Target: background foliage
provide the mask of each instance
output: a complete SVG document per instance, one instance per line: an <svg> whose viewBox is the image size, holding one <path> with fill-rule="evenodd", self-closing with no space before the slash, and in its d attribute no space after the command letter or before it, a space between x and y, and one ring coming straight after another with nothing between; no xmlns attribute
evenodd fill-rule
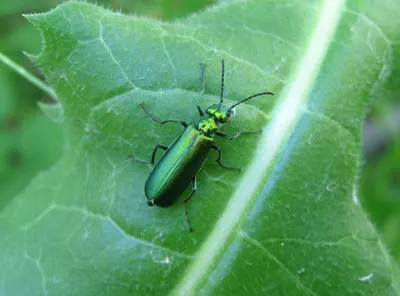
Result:
<svg viewBox="0 0 400 296"><path fill-rule="evenodd" d="M43 115L36 105L37 101L51 102L52 99L30 84L4 65L0 65L0 208L4 207L39 171L50 167L62 154L63 136L60 127ZM367 118L365 126L364 155L364 164L360 176L360 200L372 220L377 227L392 254L400 261L400 130L399 110L400 106L399 93L395 91L384 91ZM0 33L0 50L38 76L42 75L23 54L22 51L36 53L40 51L41 39L38 31L23 18L20 14L36 11L45 11L58 5L60 1L50 0L33 1L20 0L7 2L3 1L0 5L0 27L4 29ZM105 6L128 13L135 13L163 19L173 19L181 17L208 5L213 1L163 1L96 1Z"/></svg>

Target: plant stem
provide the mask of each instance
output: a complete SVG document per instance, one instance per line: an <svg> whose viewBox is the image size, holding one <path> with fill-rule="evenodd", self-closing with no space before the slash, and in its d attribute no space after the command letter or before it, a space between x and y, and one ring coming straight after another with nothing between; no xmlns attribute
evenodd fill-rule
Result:
<svg viewBox="0 0 400 296"><path fill-rule="evenodd" d="M34 85L36 86L46 93L50 96L57 101L58 101L57 97L52 88L50 87L42 81L30 73L22 67L2 53L0 51L0 61L15 71Z"/></svg>

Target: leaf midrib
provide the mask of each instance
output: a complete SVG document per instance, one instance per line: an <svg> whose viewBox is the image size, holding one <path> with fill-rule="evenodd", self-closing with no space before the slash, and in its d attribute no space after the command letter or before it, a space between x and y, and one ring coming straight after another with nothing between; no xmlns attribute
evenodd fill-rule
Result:
<svg viewBox="0 0 400 296"><path fill-rule="evenodd" d="M273 112L272 119L257 148L257 153L247 171L243 177L239 187L233 195L225 210L202 246L194 260L172 294L177 295L187 295L194 292L209 271L214 261L218 259L220 252L228 241L231 234L237 225L237 221L242 221L241 217L246 213L246 209L253 203L260 183L267 173L271 172L280 152L287 142L302 113L306 110L308 96L335 33L345 6L345 0L339 0L335 1L325 0L321 4L315 29L310 36L309 42L291 80L290 85L282 91Z"/></svg>

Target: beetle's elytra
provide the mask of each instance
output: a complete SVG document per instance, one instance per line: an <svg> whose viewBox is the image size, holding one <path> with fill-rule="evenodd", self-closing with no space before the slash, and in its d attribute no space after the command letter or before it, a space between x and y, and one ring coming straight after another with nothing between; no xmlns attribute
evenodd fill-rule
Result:
<svg viewBox="0 0 400 296"><path fill-rule="evenodd" d="M183 193L189 184L192 183L192 192L184 201L186 218L191 232L193 230L188 215L188 211L187 204L197 190L196 181L196 174L206 159L210 149L217 151L218 155L216 161L222 167L227 169L240 170L240 168L236 168L225 165L221 163L221 152L219 147L214 144L214 136L218 136L226 139L232 140L242 134L247 134L260 133L262 130L254 131L241 131L232 136L226 134L219 131L219 127L228 121L232 113L233 108L242 103L258 96L265 95L274 95L270 92L261 92L246 98L230 106L223 105L224 78L224 60L222 60L221 91L220 99L219 103L209 106L204 113L199 103L205 89L205 65L202 63L202 88L197 103L197 108L201 119L195 124L189 124L180 120L167 120L161 121L156 119L147 111L141 102L141 106L148 117L152 120L161 124L172 122L179 122L185 127L183 131L170 146L165 146L158 143L152 154L151 162L154 166L156 152L159 149L166 150L164 154L155 166L147 180L145 186L145 194L148 200L148 206L169 207L175 203Z"/></svg>

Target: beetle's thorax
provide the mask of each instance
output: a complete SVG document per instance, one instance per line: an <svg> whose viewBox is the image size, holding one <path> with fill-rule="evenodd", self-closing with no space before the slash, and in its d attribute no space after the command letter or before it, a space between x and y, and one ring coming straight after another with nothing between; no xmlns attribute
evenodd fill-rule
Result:
<svg viewBox="0 0 400 296"><path fill-rule="evenodd" d="M216 132L218 129L218 124L214 117L210 116L203 116L198 122L196 125L196 128L203 134L209 137L213 137L213 136Z"/></svg>

